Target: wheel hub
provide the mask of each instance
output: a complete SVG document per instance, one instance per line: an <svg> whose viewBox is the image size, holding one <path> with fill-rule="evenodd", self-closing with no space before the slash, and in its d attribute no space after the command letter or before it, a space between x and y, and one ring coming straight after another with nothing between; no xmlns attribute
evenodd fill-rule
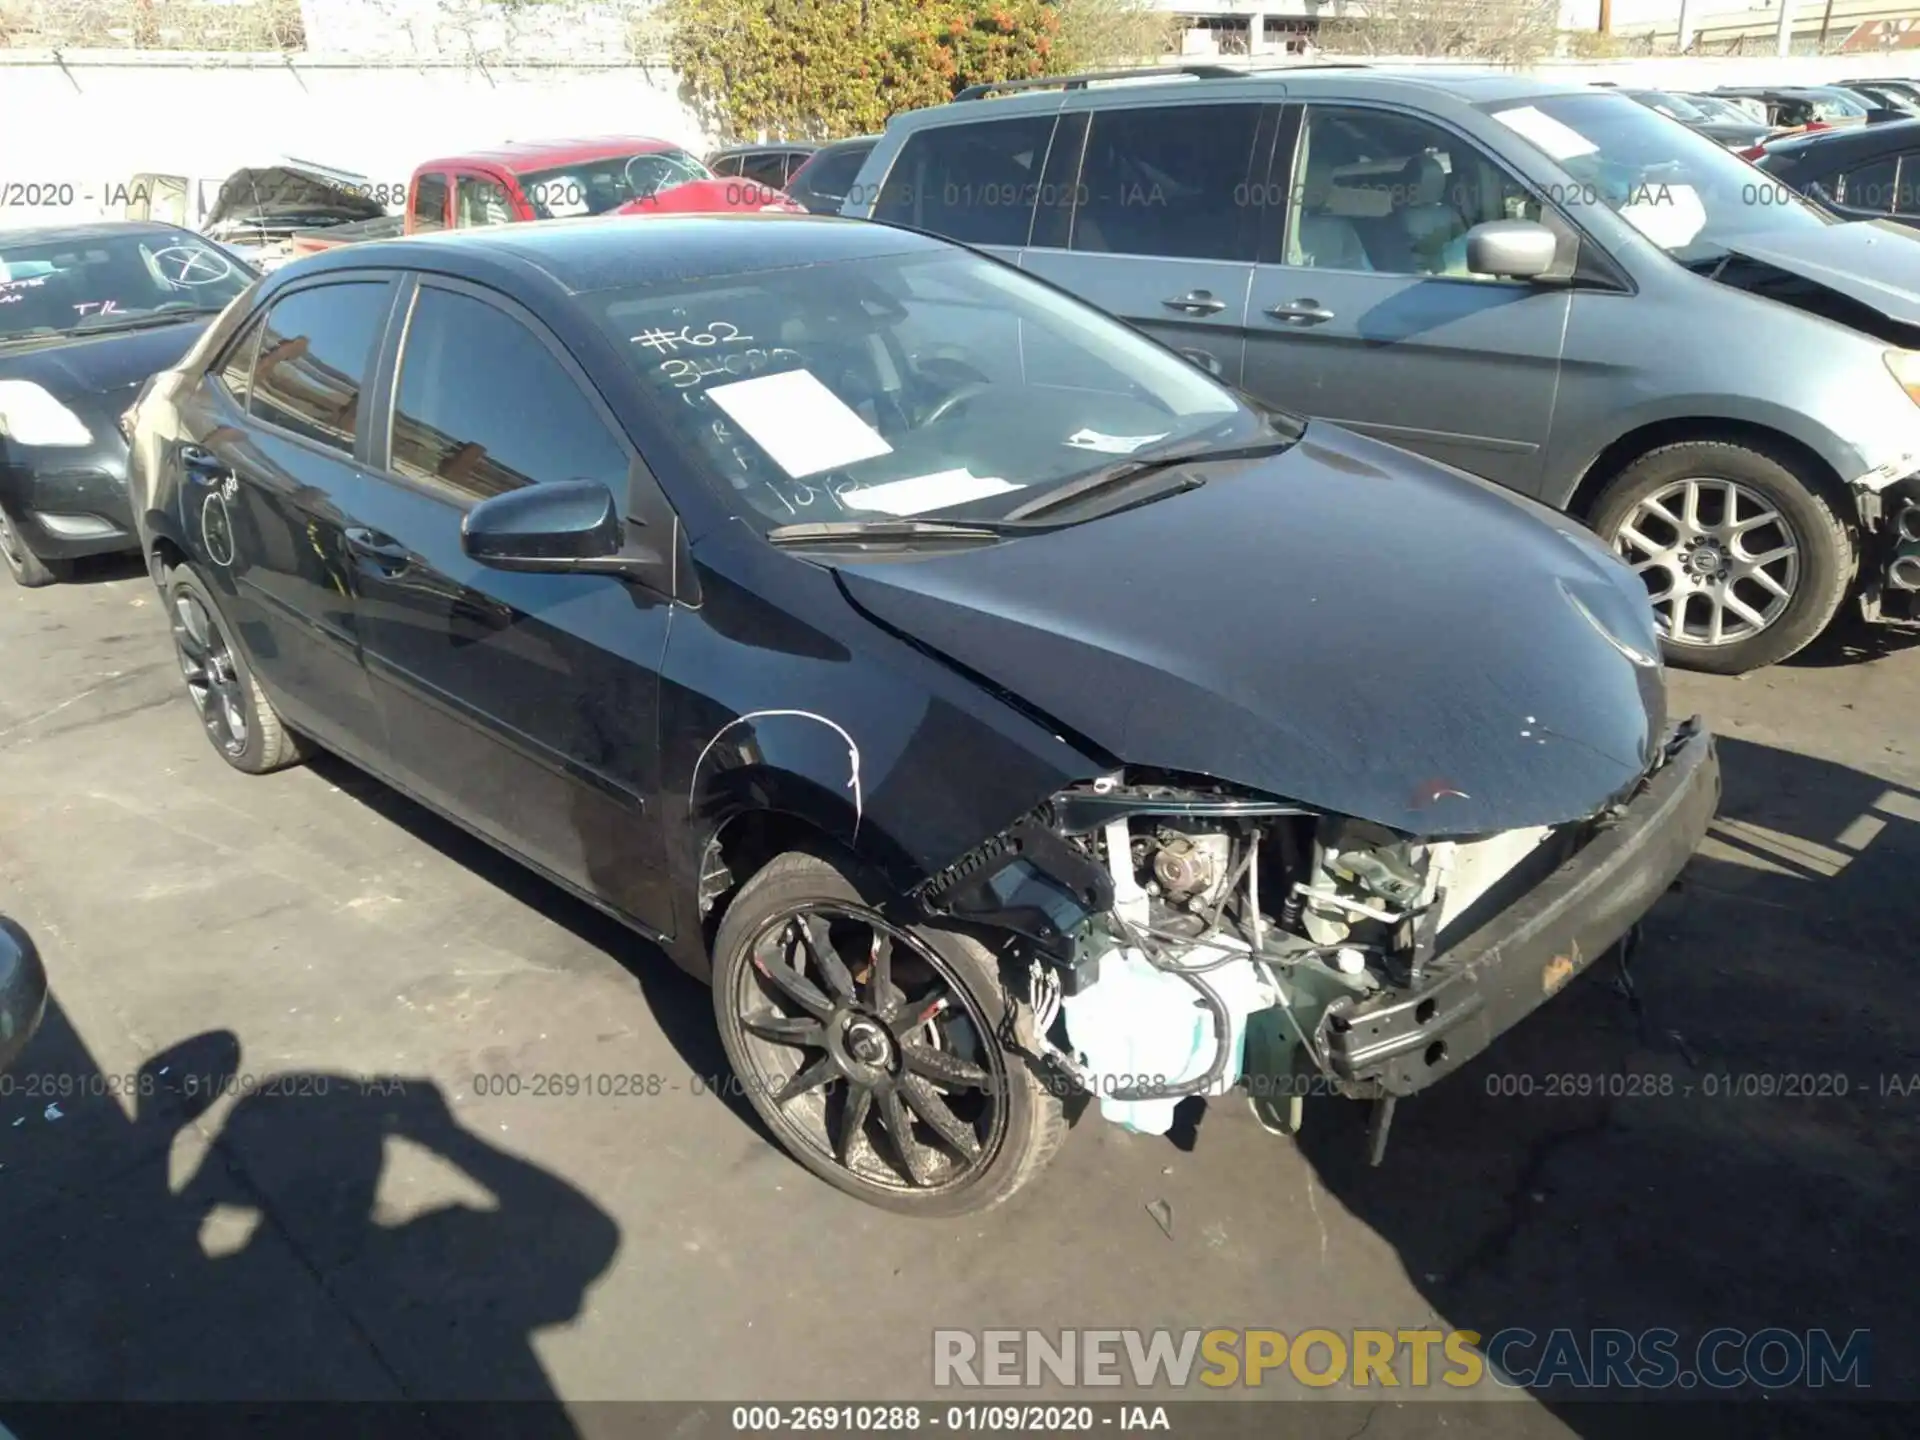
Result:
<svg viewBox="0 0 1920 1440"><path fill-rule="evenodd" d="M891 1041L879 1023L863 1016L851 1020L846 1029L845 1040L849 1056L863 1064L876 1067L886 1066L891 1060L893 1048Z"/></svg>
<svg viewBox="0 0 1920 1440"><path fill-rule="evenodd" d="M1715 539L1703 538L1692 542L1682 553L1682 569L1697 583L1724 577L1730 567L1728 555Z"/></svg>
<svg viewBox="0 0 1920 1440"><path fill-rule="evenodd" d="M1643 579L1662 634L1691 645L1714 647L1741 642L1773 626L1787 613L1801 582L1800 538L1786 515L1759 491L1725 478L1693 477L1674 481L1643 497L1614 530L1613 547Z"/></svg>

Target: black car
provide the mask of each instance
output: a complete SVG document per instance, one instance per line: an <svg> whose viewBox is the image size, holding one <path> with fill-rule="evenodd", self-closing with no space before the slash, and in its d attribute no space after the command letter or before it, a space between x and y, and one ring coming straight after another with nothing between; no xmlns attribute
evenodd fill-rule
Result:
<svg viewBox="0 0 1920 1440"><path fill-rule="evenodd" d="M1164 1132L1177 1099L1242 1083L1285 1126L1297 1074L1389 1107L1457 1067L1609 950L1683 867L1718 802L1718 761L1699 723L1670 724L1653 617L1641 582L1578 524L1484 482L1332 426L1258 411L1173 351L1019 270L924 234L834 218L745 216L525 225L357 247L299 261L269 277L142 397L136 418L143 528L192 698L218 753L242 771L273 770L317 744L344 755L618 917L713 985L719 1030L744 1095L803 1164L848 1191L896 1209L952 1214L1000 1201L1037 1170L1060 1137L1065 1094L1092 1093L1109 1120Z"/></svg>
<svg viewBox="0 0 1920 1440"><path fill-rule="evenodd" d="M1648 107L1668 116L1731 149L1740 150L1756 145L1772 134L1772 127L1761 121L1742 122L1718 118L1683 96L1671 92L1642 89L1621 89L1622 93Z"/></svg>
<svg viewBox="0 0 1920 1440"><path fill-rule="evenodd" d="M738 177L751 183L775 190L784 190L790 180L820 148L809 142L768 142L760 144L745 144L725 148L707 155L705 162L712 174L723 177Z"/></svg>
<svg viewBox="0 0 1920 1440"><path fill-rule="evenodd" d="M1774 142L1753 163L1792 190L1810 197L1850 219L1891 219L1907 225L1920 225L1920 119L1859 128L1788 137Z"/></svg>
<svg viewBox="0 0 1920 1440"><path fill-rule="evenodd" d="M868 135L846 139L824 146L794 173L787 187L788 197L814 214L836 214L849 197L861 169L880 137Z"/></svg>
<svg viewBox="0 0 1920 1440"><path fill-rule="evenodd" d="M127 442L118 425L142 382L178 361L211 320L255 275L238 257L190 232L162 224L103 222L63 227L0 231L0 558L16 583L30 587L52 583L76 557L138 549L126 489Z"/></svg>
<svg viewBox="0 0 1920 1440"><path fill-rule="evenodd" d="M38 1030L46 1009L48 994L46 976L38 952L27 932L6 917L0 915L0 1072L10 1068Z"/></svg>

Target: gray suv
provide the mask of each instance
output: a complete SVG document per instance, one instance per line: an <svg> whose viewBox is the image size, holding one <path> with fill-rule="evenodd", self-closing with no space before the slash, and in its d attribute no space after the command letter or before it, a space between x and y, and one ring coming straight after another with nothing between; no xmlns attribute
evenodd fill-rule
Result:
<svg viewBox="0 0 1920 1440"><path fill-rule="evenodd" d="M1192 66L975 87L951 104L896 116L868 159L841 213L934 232L995 254L1126 319L1265 404L1342 424L1490 479L1583 518L1644 578L1674 664L1734 674L1784 659L1821 633L1851 591L1869 619L1914 619L1920 586L1920 237L1889 225L1842 223L1703 136L1615 91L1458 69L1298 67L1266 72ZM1395 499L1356 476L1356 497L1394 524ZM1499 556L1461 555L1461 565L1499 565Z"/></svg>

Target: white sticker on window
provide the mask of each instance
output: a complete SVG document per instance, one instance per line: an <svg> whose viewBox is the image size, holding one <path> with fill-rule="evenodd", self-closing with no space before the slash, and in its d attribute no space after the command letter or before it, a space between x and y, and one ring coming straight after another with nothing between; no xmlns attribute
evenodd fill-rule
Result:
<svg viewBox="0 0 1920 1440"><path fill-rule="evenodd" d="M792 477L812 475L891 453L891 444L806 369L771 374L711 388L705 393Z"/></svg>
<svg viewBox="0 0 1920 1440"><path fill-rule="evenodd" d="M961 468L895 481L840 491L837 498L848 509L875 511L896 516L911 516L1022 489L1000 478L978 477Z"/></svg>
<svg viewBox="0 0 1920 1440"><path fill-rule="evenodd" d="M1496 112L1495 118L1535 144L1554 159L1563 160L1594 153L1599 147L1562 122L1533 106L1520 106Z"/></svg>
<svg viewBox="0 0 1920 1440"><path fill-rule="evenodd" d="M1707 215L1695 187L1678 184L1659 184L1639 186L1628 204L1620 207L1619 215L1654 243L1668 250L1680 249L1690 243L1706 225Z"/></svg>
<svg viewBox="0 0 1920 1440"><path fill-rule="evenodd" d="M1165 438L1169 432L1143 436L1114 436L1083 428L1066 438L1065 444L1079 448L1110 454L1130 454L1147 444Z"/></svg>

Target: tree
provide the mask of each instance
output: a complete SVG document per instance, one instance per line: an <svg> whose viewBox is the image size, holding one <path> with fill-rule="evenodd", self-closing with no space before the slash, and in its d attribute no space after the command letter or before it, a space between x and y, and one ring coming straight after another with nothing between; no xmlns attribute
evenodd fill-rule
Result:
<svg viewBox="0 0 1920 1440"><path fill-rule="evenodd" d="M1324 51L1335 53L1478 59L1505 65L1524 65L1553 51L1557 38L1559 15L1558 0L1368 0L1365 16L1325 23L1316 38Z"/></svg>
<svg viewBox="0 0 1920 1440"><path fill-rule="evenodd" d="M1091 23L1099 16L1131 17L1148 12L1145 0L805 0L663 0L669 52L687 101L709 126L727 136L753 136L762 131L791 138L827 139L879 130L892 113L948 101L968 84L1052 75L1096 60L1100 43ZM1105 42L1131 45L1154 32L1128 22Z"/></svg>

